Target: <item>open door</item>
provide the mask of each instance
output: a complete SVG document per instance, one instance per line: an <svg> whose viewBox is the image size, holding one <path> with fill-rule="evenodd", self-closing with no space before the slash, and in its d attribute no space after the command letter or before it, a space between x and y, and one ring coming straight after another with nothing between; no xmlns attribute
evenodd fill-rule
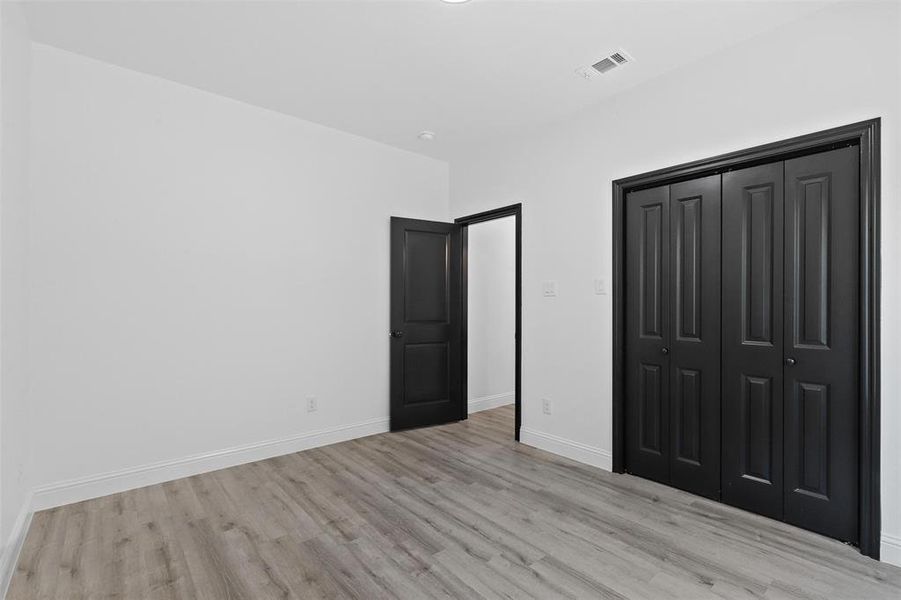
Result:
<svg viewBox="0 0 901 600"><path fill-rule="evenodd" d="M461 309L462 238L461 225L391 217L390 414L391 431L446 423L466 418L462 378Z"/></svg>

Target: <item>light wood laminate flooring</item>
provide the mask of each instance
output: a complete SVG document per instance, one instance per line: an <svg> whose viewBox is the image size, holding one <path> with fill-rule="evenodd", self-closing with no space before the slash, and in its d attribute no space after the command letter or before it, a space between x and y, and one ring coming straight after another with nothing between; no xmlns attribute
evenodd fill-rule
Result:
<svg viewBox="0 0 901 600"><path fill-rule="evenodd" d="M901 569L863 557L854 548L796 528L638 478L607 473L512 441L513 406L473 414L468 421L427 429L379 435L253 463L36 513L8 593L8 600L103 598L143 599L396 598L770 598L901 598Z"/></svg>

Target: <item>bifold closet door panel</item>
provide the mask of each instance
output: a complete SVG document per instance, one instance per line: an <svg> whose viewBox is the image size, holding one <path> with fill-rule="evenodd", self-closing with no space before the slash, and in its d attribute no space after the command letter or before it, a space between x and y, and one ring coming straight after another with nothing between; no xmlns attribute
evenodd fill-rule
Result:
<svg viewBox="0 0 901 600"><path fill-rule="evenodd" d="M720 489L720 267L721 176L716 175L671 185L670 190L671 234L672 330L670 353L670 413L671 485L708 497L718 498Z"/></svg>
<svg viewBox="0 0 901 600"><path fill-rule="evenodd" d="M626 202L626 310L625 350L626 384L626 468L631 473L665 483L669 483L669 376L667 348L670 323L669 290L670 246L669 188L665 186L629 193Z"/></svg>
<svg viewBox="0 0 901 600"><path fill-rule="evenodd" d="M782 519L783 513L783 162L728 172L723 175L722 328L723 391L722 430L722 501L768 516Z"/></svg>
<svg viewBox="0 0 901 600"><path fill-rule="evenodd" d="M859 235L859 148L849 147L785 161L785 322L784 333L785 360L784 377L785 426L785 521L855 544L858 540L858 495Z"/></svg>

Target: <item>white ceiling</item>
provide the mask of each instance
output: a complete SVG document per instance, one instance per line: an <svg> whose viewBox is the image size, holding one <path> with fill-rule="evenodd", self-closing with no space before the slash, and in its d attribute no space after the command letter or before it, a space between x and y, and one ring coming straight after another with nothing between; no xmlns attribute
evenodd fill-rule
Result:
<svg viewBox="0 0 901 600"><path fill-rule="evenodd" d="M456 5L434 0L334 0L269 2L253 0L238 2L31 2L27 10L34 40L428 155L446 159L474 144L571 115L611 95L815 11L827 2L768 2L684 1L654 2L583 0L476 0ZM588 81L573 72L622 47L634 56L637 62ZM438 139L428 143L417 140L418 131L435 130Z"/></svg>

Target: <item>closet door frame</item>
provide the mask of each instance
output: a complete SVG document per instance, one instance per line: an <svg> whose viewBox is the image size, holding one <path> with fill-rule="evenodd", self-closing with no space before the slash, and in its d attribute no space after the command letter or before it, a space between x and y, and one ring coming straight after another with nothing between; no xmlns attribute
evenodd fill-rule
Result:
<svg viewBox="0 0 901 600"><path fill-rule="evenodd" d="M859 520L860 552L878 560L880 545L880 356L879 350L880 292L880 119L876 118L810 134L616 180L612 183L613 215L613 437L612 464L614 472L623 473L625 465L625 324L625 200L629 192L683 181L848 146L859 147L860 204L859 371L859 440Z"/></svg>

